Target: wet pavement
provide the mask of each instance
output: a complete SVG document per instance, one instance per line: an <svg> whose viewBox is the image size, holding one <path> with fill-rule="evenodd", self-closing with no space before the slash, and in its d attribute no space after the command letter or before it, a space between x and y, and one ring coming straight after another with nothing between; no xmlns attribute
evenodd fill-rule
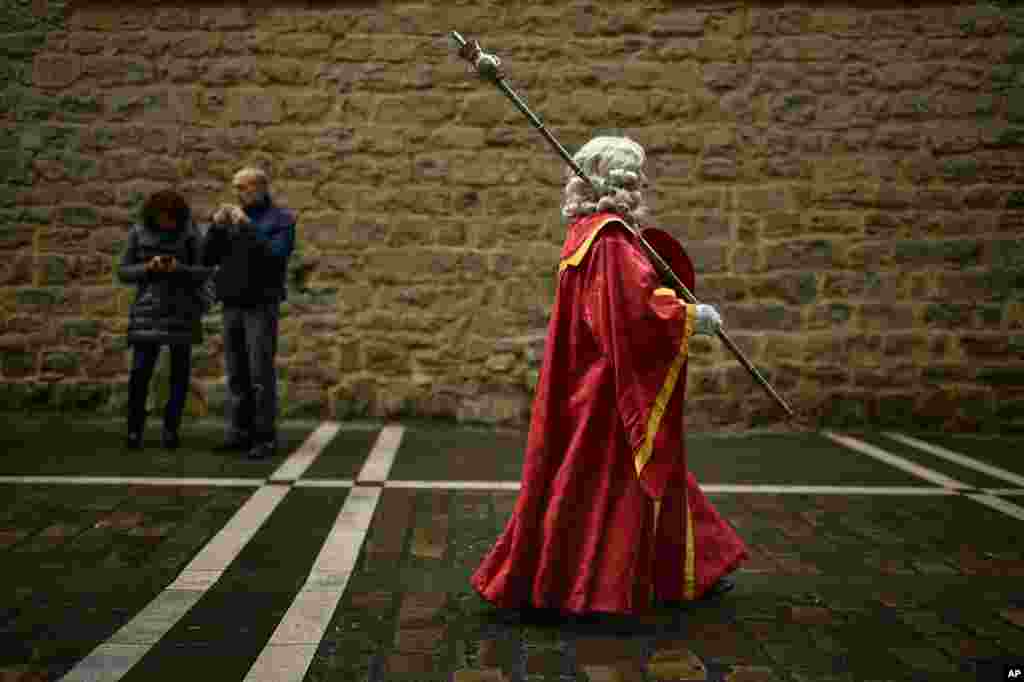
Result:
<svg viewBox="0 0 1024 682"><path fill-rule="evenodd" d="M0 680L180 680L195 675L226 682L236 680L529 682L552 681L847 681L1008 679L986 660L1024 655L1024 438L910 433L932 449L882 433L836 433L866 447L853 450L825 433L693 436L687 441L690 466L715 505L748 543L753 557L735 575L737 589L723 597L682 608L658 607L642 618L543 619L495 610L472 593L467 580L503 527L515 504L525 433L420 421L390 426L385 439L381 424L293 422L282 425L280 454L264 462L211 452L221 435L220 423L201 421L185 425L182 450L170 453L158 448L158 428L150 428L145 451L122 452L119 422L34 420L12 415L4 418L0 450Z"/></svg>

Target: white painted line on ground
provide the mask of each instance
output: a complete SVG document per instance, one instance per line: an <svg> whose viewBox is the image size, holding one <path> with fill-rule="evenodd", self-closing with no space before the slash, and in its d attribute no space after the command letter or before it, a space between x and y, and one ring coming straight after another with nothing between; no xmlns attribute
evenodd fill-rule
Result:
<svg viewBox="0 0 1024 682"><path fill-rule="evenodd" d="M75 668L62 678L62 682L111 682L122 678L129 669L135 665L151 649L151 645L132 645L105 643L96 649L88 656L77 664Z"/></svg>
<svg viewBox="0 0 1024 682"><path fill-rule="evenodd" d="M164 590L129 622L111 637L107 644L111 645L151 647L176 623L183 617L202 596L204 590L196 589L194 590ZM145 648L140 653L145 654ZM100 646L97 651L104 647Z"/></svg>
<svg viewBox="0 0 1024 682"><path fill-rule="evenodd" d="M825 494L848 495L923 495L927 496L956 495L956 491L951 489L920 486L888 487L884 486L850 486L794 485L748 485L713 484L699 486L705 493L759 493L782 494Z"/></svg>
<svg viewBox="0 0 1024 682"><path fill-rule="evenodd" d="M995 509L1019 520L1024 520L1024 507L1019 506L1008 501L991 495L970 494L969 497L991 508Z"/></svg>
<svg viewBox="0 0 1024 682"><path fill-rule="evenodd" d="M183 588L193 572L223 571L236 558L243 548L269 517L288 491L288 487L266 486L256 491L212 540L194 557L175 582L167 589L177 589L180 584Z"/></svg>
<svg viewBox="0 0 1024 682"><path fill-rule="evenodd" d="M160 477L105 477L83 476L0 476L0 483L41 484L105 485L147 485L192 486L240 487L258 487L266 483L265 479L247 478L182 478Z"/></svg>
<svg viewBox="0 0 1024 682"><path fill-rule="evenodd" d="M914 475L953 490L974 489L972 486L948 477L931 469L917 465L881 449L851 437L838 435L824 430L825 436L838 443L862 453L876 458L893 466L904 470ZM1024 508L992 495L985 494L967 493L968 497L1019 520L1024 520Z"/></svg>
<svg viewBox="0 0 1024 682"><path fill-rule="evenodd" d="M858 486L739 484L709 484L700 486L702 490L708 493L795 494L906 495L926 495L931 496L956 495L956 491L951 489L920 486L893 487L889 486ZM520 483L511 481L425 481L389 480L384 483L385 488L474 490L517 491L520 487Z"/></svg>
<svg viewBox="0 0 1024 682"><path fill-rule="evenodd" d="M379 487L356 487L351 490L319 554L305 583L245 678L245 682L302 682L346 587L367 533L381 493Z"/></svg>
<svg viewBox="0 0 1024 682"><path fill-rule="evenodd" d="M269 517L288 491L289 487L265 486L257 490L232 518L184 569L177 579L107 641L96 648L63 678L61 682L115 682L123 677L188 611L216 581L245 545Z"/></svg>
<svg viewBox="0 0 1024 682"><path fill-rule="evenodd" d="M404 433L404 427L398 424L389 424L382 429L373 448L357 478L361 481L368 481L381 482L386 481L398 450Z"/></svg>
<svg viewBox="0 0 1024 682"><path fill-rule="evenodd" d="M521 482L515 481L420 481L398 480L387 480L384 485L389 488L434 489L493 490L519 490Z"/></svg>
<svg viewBox="0 0 1024 682"><path fill-rule="evenodd" d="M355 481L348 479L299 479L294 482L295 487L321 487L325 488L346 487L354 487Z"/></svg>
<svg viewBox="0 0 1024 682"><path fill-rule="evenodd" d="M333 439L340 429L340 425L334 422L326 422L315 430L297 450L289 456L271 476L270 480L274 482L285 482L294 481L301 477L305 471L309 468L329 442Z"/></svg>
<svg viewBox="0 0 1024 682"><path fill-rule="evenodd" d="M843 446L874 458L911 474L917 477L943 487L957 490L974 487L967 484L893 454L855 438L836 434L830 431L823 431L822 435Z"/></svg>
<svg viewBox="0 0 1024 682"><path fill-rule="evenodd" d="M955 489L914 486L843 486L809 485L735 484L701 484L701 489L708 493L793 494L908 495L947 495L956 494ZM169 478L154 478L48 477L27 477L0 477L0 483L95 484L133 484L229 487L259 487L267 482L263 479ZM515 481L426 481L391 480L383 482L383 487L393 488L424 489L518 491L521 483ZM295 487L316 488L343 488L356 486L356 482L350 479L311 479L299 478L293 481L283 480L277 482L292 482ZM982 493L1006 496L1024 496L1024 488L982 488Z"/></svg>
<svg viewBox="0 0 1024 682"><path fill-rule="evenodd" d="M883 432L887 437L935 456L952 462L964 467L978 471L995 478L1003 480L1018 486L1024 486L1024 477L1010 471L984 463L978 460L916 438L893 432Z"/></svg>

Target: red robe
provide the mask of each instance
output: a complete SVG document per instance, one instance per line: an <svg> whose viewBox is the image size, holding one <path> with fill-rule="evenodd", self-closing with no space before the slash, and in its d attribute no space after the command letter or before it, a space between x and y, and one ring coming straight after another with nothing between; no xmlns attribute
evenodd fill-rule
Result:
<svg viewBox="0 0 1024 682"><path fill-rule="evenodd" d="M688 341L693 331L695 309L664 288L635 238L614 214L601 213L576 221L569 229L562 252L557 293L551 317L539 383L536 390L519 497L506 528L470 580L483 599L504 608L536 607L572 612L640 613L657 601L697 600L720 577L736 568L748 555L742 540L717 513L686 469L683 416Z"/></svg>

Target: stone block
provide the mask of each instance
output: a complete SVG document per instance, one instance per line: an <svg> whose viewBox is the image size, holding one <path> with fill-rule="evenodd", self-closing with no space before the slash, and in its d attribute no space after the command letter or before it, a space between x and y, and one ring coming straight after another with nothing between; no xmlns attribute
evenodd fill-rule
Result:
<svg viewBox="0 0 1024 682"><path fill-rule="evenodd" d="M453 675L453 682L508 682L508 678L500 668L494 667L474 669L463 669L455 671Z"/></svg>
<svg viewBox="0 0 1024 682"><path fill-rule="evenodd" d="M761 305L755 306L736 304L723 304L718 307L721 315L727 322L729 330L772 331L785 331L799 327L800 321L800 314L798 310L784 305Z"/></svg>
<svg viewBox="0 0 1024 682"><path fill-rule="evenodd" d="M54 406L61 410L84 410L93 411L98 409L109 402L112 392L112 386L101 384L67 383L54 386L53 402Z"/></svg>
<svg viewBox="0 0 1024 682"><path fill-rule="evenodd" d="M658 650L654 652L647 664L647 672L654 679L660 682L693 681L707 680L707 670L703 662L692 651L685 649L671 649L669 650Z"/></svg>
<svg viewBox="0 0 1024 682"><path fill-rule="evenodd" d="M805 241L793 241L766 247L765 252L765 266L769 269L785 269L796 268L816 270L842 266L841 253L835 242L828 240L807 240Z"/></svg>
<svg viewBox="0 0 1024 682"><path fill-rule="evenodd" d="M807 304L816 301L818 286L816 276L812 273L801 273L797 272L771 276L761 277L751 280L750 286L751 296L760 299L772 299L791 304Z"/></svg>
<svg viewBox="0 0 1024 682"><path fill-rule="evenodd" d="M722 157L707 157L702 160L699 167L701 177L705 180L711 181L720 180L735 180L738 176L738 169L736 161L733 159Z"/></svg>
<svg viewBox="0 0 1024 682"><path fill-rule="evenodd" d="M87 319L78 319L76 320L66 320L62 325L64 335L70 339L81 338L98 338L100 330L100 325L97 320Z"/></svg>
<svg viewBox="0 0 1024 682"><path fill-rule="evenodd" d="M49 371L62 373L66 376L72 376L76 375L81 367L81 355L76 352L55 351L43 353L42 366L43 371Z"/></svg>
<svg viewBox="0 0 1024 682"><path fill-rule="evenodd" d="M59 306L70 299L61 286L50 288L28 288L18 289L16 293L16 299L17 305L35 308L41 308Z"/></svg>
<svg viewBox="0 0 1024 682"><path fill-rule="evenodd" d="M989 386L1000 387L1017 387L1024 386L1024 368L1015 366L997 367L990 366L979 368L976 373L976 378L978 382Z"/></svg>
<svg viewBox="0 0 1024 682"><path fill-rule="evenodd" d="M322 119L331 109L333 102L332 96L328 93L304 93L302 94L292 94L284 100L286 116L299 122L306 123Z"/></svg>
<svg viewBox="0 0 1024 682"><path fill-rule="evenodd" d="M0 350L0 368L5 378L22 378L35 375L36 371L38 358L36 352L25 350Z"/></svg>
<svg viewBox="0 0 1024 682"><path fill-rule="evenodd" d="M883 303L867 303L859 306L859 312L860 328L865 329L886 331L910 329L916 326L917 319L915 306L911 304Z"/></svg>
<svg viewBox="0 0 1024 682"><path fill-rule="evenodd" d="M272 93L261 90L257 91L241 91L231 94L230 117L232 121L240 123L265 124L273 124L280 123L284 117L284 110L282 98Z"/></svg>
<svg viewBox="0 0 1024 682"><path fill-rule="evenodd" d="M43 54L36 57L33 63L33 70L32 81L35 86L46 89L58 89L65 88L71 85L81 76L82 70L81 58L74 54L57 55L53 54Z"/></svg>

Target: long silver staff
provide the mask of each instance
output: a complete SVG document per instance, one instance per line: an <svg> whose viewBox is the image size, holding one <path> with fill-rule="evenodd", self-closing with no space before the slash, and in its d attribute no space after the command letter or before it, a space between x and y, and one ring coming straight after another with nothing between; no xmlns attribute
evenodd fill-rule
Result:
<svg viewBox="0 0 1024 682"><path fill-rule="evenodd" d="M531 122L535 126L579 177L589 184L599 197L603 192L600 179L588 177L564 148L545 127L540 119L532 112L507 83L501 68L501 61L496 56L483 52L476 40L467 41L455 30L450 35L452 43L458 48L459 55L470 63L482 78L495 84ZM685 301L691 304L699 303L695 297L664 260L644 238L637 227L626 223L627 227L634 233L656 270ZM796 417L795 413L769 383L752 364L727 334L720 328L717 332L717 336L761 385L790 418Z"/></svg>

